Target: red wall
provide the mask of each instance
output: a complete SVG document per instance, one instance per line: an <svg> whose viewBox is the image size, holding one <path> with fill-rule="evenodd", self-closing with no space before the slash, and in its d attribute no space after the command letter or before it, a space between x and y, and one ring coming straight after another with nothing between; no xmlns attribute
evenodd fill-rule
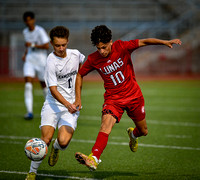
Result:
<svg viewBox="0 0 200 180"><path fill-rule="evenodd" d="M9 73L9 57L8 53L9 49L8 47L2 47L1 45L0 50L0 75L8 75Z"/></svg>

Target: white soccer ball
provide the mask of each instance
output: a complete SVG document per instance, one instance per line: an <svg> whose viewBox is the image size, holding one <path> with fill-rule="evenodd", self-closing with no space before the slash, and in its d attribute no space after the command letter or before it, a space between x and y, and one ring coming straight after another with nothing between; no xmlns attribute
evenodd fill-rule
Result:
<svg viewBox="0 0 200 180"><path fill-rule="evenodd" d="M28 140L24 148L26 156L31 160L35 161L39 161L45 158L48 152L48 148L45 142L39 138L33 138L29 140Z"/></svg>

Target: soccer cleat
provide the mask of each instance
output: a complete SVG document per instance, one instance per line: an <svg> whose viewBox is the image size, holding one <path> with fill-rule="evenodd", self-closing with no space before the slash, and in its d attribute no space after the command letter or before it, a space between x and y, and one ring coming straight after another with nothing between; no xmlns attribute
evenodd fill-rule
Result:
<svg viewBox="0 0 200 180"><path fill-rule="evenodd" d="M134 128L130 127L127 129L127 131L130 139L129 144L129 146L131 150L131 151L136 152L138 148L138 138L134 139L131 134L133 132Z"/></svg>
<svg viewBox="0 0 200 180"><path fill-rule="evenodd" d="M48 160L48 164L51 166L53 166L57 163L59 156L59 149L55 149L53 145L55 141L55 140L52 142L52 146L50 155Z"/></svg>
<svg viewBox="0 0 200 180"><path fill-rule="evenodd" d="M36 173L32 172L31 172L29 173L28 173L25 180L35 180L36 178Z"/></svg>
<svg viewBox="0 0 200 180"><path fill-rule="evenodd" d="M76 154L75 152L75 157L77 161L81 164L85 165L90 169L88 170L92 171L96 170L98 165L101 161L102 160L98 160L96 161L95 159L92 155L94 154L92 153L88 156L82 153L78 152Z"/></svg>
<svg viewBox="0 0 200 180"><path fill-rule="evenodd" d="M32 120L33 118L33 113L28 113L24 115L24 119L27 120Z"/></svg>

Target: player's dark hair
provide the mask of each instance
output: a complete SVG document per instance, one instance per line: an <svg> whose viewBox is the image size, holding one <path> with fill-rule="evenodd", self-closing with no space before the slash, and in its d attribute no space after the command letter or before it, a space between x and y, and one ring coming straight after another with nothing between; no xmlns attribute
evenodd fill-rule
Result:
<svg viewBox="0 0 200 180"><path fill-rule="evenodd" d="M107 26L103 25L99 25L101 26L97 26L92 30L91 37L92 44L95 46L101 42L103 43L107 43L110 42L111 38L112 40L112 33L110 29Z"/></svg>
<svg viewBox="0 0 200 180"><path fill-rule="evenodd" d="M52 42L54 39L54 37L63 38L64 38L68 39L69 35L69 29L63 26L57 26L53 28L50 32L50 38Z"/></svg>
<svg viewBox="0 0 200 180"><path fill-rule="evenodd" d="M35 14L31 11L28 11L24 12L23 16L23 20L26 21L27 17L31 17L31 19L34 19L35 18Z"/></svg>

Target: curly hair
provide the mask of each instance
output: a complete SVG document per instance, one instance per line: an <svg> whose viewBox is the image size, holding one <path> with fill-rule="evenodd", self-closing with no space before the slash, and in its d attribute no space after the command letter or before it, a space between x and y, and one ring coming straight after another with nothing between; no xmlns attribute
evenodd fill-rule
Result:
<svg viewBox="0 0 200 180"><path fill-rule="evenodd" d="M49 34L50 36L51 41L55 40L54 39L54 37L63 38L64 38L68 39L69 35L69 29L63 26L57 26L55 27L51 30Z"/></svg>
<svg viewBox="0 0 200 180"><path fill-rule="evenodd" d="M95 46L101 42L103 43L107 43L110 42L111 38L112 40L112 33L110 29L107 26L103 25L99 25L101 26L97 26L92 30L91 37L92 44Z"/></svg>

